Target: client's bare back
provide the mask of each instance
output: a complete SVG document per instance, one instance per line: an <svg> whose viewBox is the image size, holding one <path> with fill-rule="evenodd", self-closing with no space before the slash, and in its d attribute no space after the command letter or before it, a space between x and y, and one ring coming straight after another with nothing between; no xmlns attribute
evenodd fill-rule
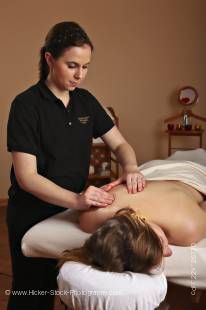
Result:
<svg viewBox="0 0 206 310"><path fill-rule="evenodd" d="M150 221L159 225L166 233L170 243L182 245L188 245L193 241L203 238L206 234L206 213L200 208L203 198L201 194L190 186L178 181L147 181L146 187L143 191L136 194L128 194L126 186L122 185L118 186L111 191L115 196L115 200L111 206L103 209L91 209L83 214L80 219L80 223L83 229L91 232L108 219L112 217L119 209L128 206L146 217Z"/></svg>

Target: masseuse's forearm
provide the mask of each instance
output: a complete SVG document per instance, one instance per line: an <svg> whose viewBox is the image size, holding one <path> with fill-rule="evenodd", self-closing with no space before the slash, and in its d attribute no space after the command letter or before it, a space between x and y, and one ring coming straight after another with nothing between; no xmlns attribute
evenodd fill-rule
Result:
<svg viewBox="0 0 206 310"><path fill-rule="evenodd" d="M59 186L54 183L46 178L38 174L34 173L32 173L23 178L18 179L19 186L24 190L32 194L38 198L44 201L49 203L67 208L71 208L76 209L78 208L78 194L74 193Z"/></svg>
<svg viewBox="0 0 206 310"><path fill-rule="evenodd" d="M134 171L138 171L138 169L136 157L135 153L132 147L126 142L125 142L121 144L120 144L114 152L117 159L120 164L125 172Z"/></svg>

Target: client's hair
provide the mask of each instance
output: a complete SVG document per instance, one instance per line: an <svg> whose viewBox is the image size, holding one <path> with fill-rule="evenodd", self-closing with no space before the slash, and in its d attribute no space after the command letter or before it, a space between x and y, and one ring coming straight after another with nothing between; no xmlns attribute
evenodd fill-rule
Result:
<svg viewBox="0 0 206 310"><path fill-rule="evenodd" d="M123 208L117 212L114 216L104 224L94 233L88 238L82 247L70 250L66 250L60 260L59 265L60 266L67 261L74 261L83 263L104 271L117 272L121 272L128 271L142 273L150 273L152 268L161 264L163 255L163 250L162 245L158 236L143 217L137 215L137 214L132 208Z"/></svg>

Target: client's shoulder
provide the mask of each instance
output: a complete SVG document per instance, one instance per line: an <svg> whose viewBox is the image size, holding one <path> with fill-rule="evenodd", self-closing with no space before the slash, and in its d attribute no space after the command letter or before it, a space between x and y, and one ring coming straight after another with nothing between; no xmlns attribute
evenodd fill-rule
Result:
<svg viewBox="0 0 206 310"><path fill-rule="evenodd" d="M81 212L79 219L79 224L81 229L84 231L88 233L92 233L96 231L102 224L112 217L116 213L116 209L112 206L114 205L109 205L108 207L102 208L91 207L89 210Z"/></svg>

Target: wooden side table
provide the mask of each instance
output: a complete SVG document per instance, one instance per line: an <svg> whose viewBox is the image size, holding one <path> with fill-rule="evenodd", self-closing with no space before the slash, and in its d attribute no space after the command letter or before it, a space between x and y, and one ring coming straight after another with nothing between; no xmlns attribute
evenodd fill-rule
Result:
<svg viewBox="0 0 206 310"><path fill-rule="evenodd" d="M166 132L168 135L168 156L170 156L172 152L173 149L178 149L187 150L192 148L183 147L181 148L176 148L172 146L172 137L179 136L185 136L189 137L194 136L198 138L199 140L199 148L202 148L203 138L202 140L204 130L184 130L186 129L179 130L173 129L175 130L166 130ZM194 148L196 148L195 146Z"/></svg>

